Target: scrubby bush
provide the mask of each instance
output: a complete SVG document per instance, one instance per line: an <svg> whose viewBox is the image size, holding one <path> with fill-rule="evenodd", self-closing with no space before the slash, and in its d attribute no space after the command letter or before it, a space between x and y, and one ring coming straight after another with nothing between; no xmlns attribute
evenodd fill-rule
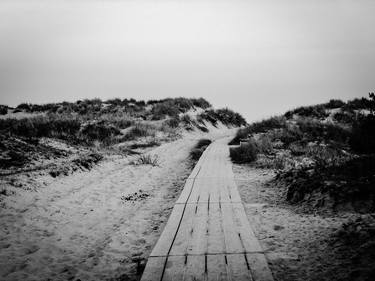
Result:
<svg viewBox="0 0 375 281"><path fill-rule="evenodd" d="M165 118L168 116L173 117L178 116L179 112L180 111L169 102L165 102L163 103L155 104L152 109L151 111L152 113L152 120L160 120Z"/></svg>
<svg viewBox="0 0 375 281"><path fill-rule="evenodd" d="M351 124L353 123L355 119L355 115L353 112L349 111L340 111L333 114L333 120L340 123L347 124Z"/></svg>
<svg viewBox="0 0 375 281"><path fill-rule="evenodd" d="M307 117L319 119L323 119L329 116L329 114L326 110L325 106L323 105L316 105L314 106L307 106L299 107L293 110L286 112L284 116L289 119L293 117L293 115L298 115L303 117Z"/></svg>
<svg viewBox="0 0 375 281"><path fill-rule="evenodd" d="M362 98L356 98L352 100L347 102L347 104L342 108L346 111L358 110L363 109L371 109L373 105L373 103L371 100L364 97ZM371 99L371 96L370 97Z"/></svg>
<svg viewBox="0 0 375 281"><path fill-rule="evenodd" d="M217 126L217 122L221 122L226 125L238 126L242 126L247 124L246 121L240 114L233 111L227 108L223 109L213 110L206 110L200 114L198 115L201 120L206 120L212 124L212 125Z"/></svg>
<svg viewBox="0 0 375 281"><path fill-rule="evenodd" d="M365 116L360 116L353 126L352 132L350 138L350 144L352 149L357 152L362 153L375 153L375 115L371 115Z"/></svg>
<svg viewBox="0 0 375 281"><path fill-rule="evenodd" d="M250 141L237 147L231 147L230 150L230 156L233 162L238 163L249 163L254 161L257 159L258 149L256 142L252 139Z"/></svg>
<svg viewBox="0 0 375 281"><path fill-rule="evenodd" d="M312 119L307 118L303 119L298 119L297 124L299 129L303 134L304 139L308 141L324 141L328 142L332 141L340 143L346 143L350 135L350 131L348 129L341 126L337 124L329 123L323 123Z"/></svg>
<svg viewBox="0 0 375 281"><path fill-rule="evenodd" d="M180 119L178 115L174 117L166 120L164 123L165 124L170 127L173 128L177 128L179 125L181 120Z"/></svg>
<svg viewBox="0 0 375 281"><path fill-rule="evenodd" d="M259 153L268 154L270 154L273 150L272 142L270 136L266 134L262 134L255 142Z"/></svg>
<svg viewBox="0 0 375 281"><path fill-rule="evenodd" d="M273 129L278 129L286 127L286 118L283 116L276 116L257 122L255 122L249 125L245 128L240 128L237 132L235 137L230 143L231 145L238 144L239 144L241 139L247 139L256 133L263 133Z"/></svg>
<svg viewBox="0 0 375 281"><path fill-rule="evenodd" d="M100 122L98 123L90 123L86 125L83 126L80 132L80 134L81 138L87 140L88 144L96 140L108 144L115 138L113 137L120 135L120 130L117 128L104 123L105 122Z"/></svg>
<svg viewBox="0 0 375 281"><path fill-rule="evenodd" d="M149 137L147 136L155 137L156 132L155 127L152 126L147 124L138 123L133 127L131 128L124 138L126 140L133 140L140 137Z"/></svg>
<svg viewBox="0 0 375 281"><path fill-rule="evenodd" d="M0 115L6 115L8 112L8 107L4 105L0 105Z"/></svg>
<svg viewBox="0 0 375 281"><path fill-rule="evenodd" d="M343 107L346 103L341 100L337 99L331 99L328 103L324 104L324 107L328 109L332 109L339 108Z"/></svg>
<svg viewBox="0 0 375 281"><path fill-rule="evenodd" d="M199 159L208 146L210 145L212 141L209 139L200 139L196 145L195 146L190 153L191 158L196 161L199 160Z"/></svg>
<svg viewBox="0 0 375 281"><path fill-rule="evenodd" d="M50 115L48 116L39 116L30 118L14 119L0 119L0 130L4 134L11 135L28 138L29 139L43 137L52 137L66 140L75 139L80 128L80 122L75 118L71 116L66 116Z"/></svg>
<svg viewBox="0 0 375 281"><path fill-rule="evenodd" d="M204 109L208 108L212 106L208 101L203 98L198 98L196 99L191 99L194 106L197 107Z"/></svg>

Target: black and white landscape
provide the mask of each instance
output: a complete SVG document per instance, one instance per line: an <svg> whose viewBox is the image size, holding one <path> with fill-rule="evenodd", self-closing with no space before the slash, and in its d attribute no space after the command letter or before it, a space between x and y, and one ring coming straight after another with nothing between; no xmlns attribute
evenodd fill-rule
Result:
<svg viewBox="0 0 375 281"><path fill-rule="evenodd" d="M335 281L371 281L375 272L375 98L374 92L375 52L375 1L277 0L192 1L170 0L81 0L77 1L41 0L5 0L0 2L0 280L128 280L155 281L170 280Z"/></svg>

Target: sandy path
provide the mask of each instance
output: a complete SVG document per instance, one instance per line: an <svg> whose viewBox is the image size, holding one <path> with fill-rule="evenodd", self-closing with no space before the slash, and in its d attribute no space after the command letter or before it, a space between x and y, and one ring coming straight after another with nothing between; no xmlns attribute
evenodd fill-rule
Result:
<svg viewBox="0 0 375 281"><path fill-rule="evenodd" d="M58 179L45 188L36 192L20 190L15 196L6 197L5 207L0 210L0 280L104 280L108 279L127 280L136 280L141 272L144 261L158 237L169 215L174 202L191 170L188 155L199 134L161 145L148 153L159 155L160 167L153 167L149 165L135 166L128 165L129 159L124 158L105 161L89 172L82 172ZM217 135L225 133L221 130ZM127 200L121 199L128 196Z"/></svg>

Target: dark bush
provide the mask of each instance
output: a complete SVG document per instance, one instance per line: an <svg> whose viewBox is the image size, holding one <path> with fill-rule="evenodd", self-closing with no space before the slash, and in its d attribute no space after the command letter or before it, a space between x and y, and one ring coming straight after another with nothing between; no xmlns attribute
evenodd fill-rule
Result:
<svg viewBox="0 0 375 281"><path fill-rule="evenodd" d="M129 130L130 131L126 134L124 139L127 140L133 140L137 138L142 137L155 136L155 128L150 125L146 124L139 123L137 124Z"/></svg>
<svg viewBox="0 0 375 281"><path fill-rule="evenodd" d="M250 140L250 141L237 147L231 147L230 150L230 156L233 162L238 163L249 163L254 161L257 160L258 148L254 140Z"/></svg>
<svg viewBox="0 0 375 281"><path fill-rule="evenodd" d="M80 134L83 139L87 140L87 142L91 142L96 140L100 141L104 143L110 143L112 139L116 136L120 134L120 130L117 128L107 124L103 123L105 122L100 122L98 123L93 123L85 125L81 130Z"/></svg>
<svg viewBox="0 0 375 281"><path fill-rule="evenodd" d="M339 108L343 107L346 103L341 100L337 99L331 99L328 103L324 104L324 107L328 109L332 109Z"/></svg>
<svg viewBox="0 0 375 281"><path fill-rule="evenodd" d="M197 116L197 119L204 120L206 120L212 124L212 125L217 126L217 122L221 122L226 125L238 126L242 126L247 124L246 121L240 114L233 111L229 109L225 108L226 109L210 110L206 110Z"/></svg>
<svg viewBox="0 0 375 281"><path fill-rule="evenodd" d="M240 128L237 132L235 137L230 143L231 145L238 144L239 144L241 139L247 139L253 135L254 134L259 133L263 133L273 129L276 129L285 128L287 124L286 122L286 118L283 116L276 116L268 119L265 119L261 121L252 123L245 128Z"/></svg>
<svg viewBox="0 0 375 281"><path fill-rule="evenodd" d="M80 122L76 119L72 117L64 116L53 115L49 116L39 116L31 118L13 119L0 119L0 131L5 134L18 136L28 138L52 137L67 140L76 139L78 132L80 128Z"/></svg>
<svg viewBox="0 0 375 281"><path fill-rule="evenodd" d="M179 125L181 120L180 119L178 115L176 116L165 121L165 122L169 127L173 128L177 128Z"/></svg>
<svg viewBox="0 0 375 281"><path fill-rule="evenodd" d="M199 159L208 146L212 143L212 141L208 139L200 139L196 145L195 146L190 153L191 158L196 161L199 160Z"/></svg>
<svg viewBox="0 0 375 281"><path fill-rule="evenodd" d="M324 105L317 105L313 106L306 106L300 107L290 111L286 112L284 116L289 119L293 117L294 114L304 117L307 117L319 119L323 119L329 116L329 113L326 112L326 109Z"/></svg>
<svg viewBox="0 0 375 281"><path fill-rule="evenodd" d="M357 152L362 153L375 153L375 115L371 114L367 116L360 116L353 126L352 132L350 138L350 144L352 149Z"/></svg>
<svg viewBox="0 0 375 281"><path fill-rule="evenodd" d="M347 111L338 111L340 112L336 112L333 116L333 120L334 120L340 123L347 124L352 124L355 120L355 114L353 112Z"/></svg>
<svg viewBox="0 0 375 281"><path fill-rule="evenodd" d="M4 105L0 105L0 115L6 115L8 112L8 107Z"/></svg>
<svg viewBox="0 0 375 281"><path fill-rule="evenodd" d="M208 101L203 98L200 98L196 99L191 99L192 102L195 107L198 107L204 109L208 108L212 106Z"/></svg>
<svg viewBox="0 0 375 281"><path fill-rule="evenodd" d="M315 120L309 119L299 119L297 124L304 137L306 141L325 141L327 142L332 141L340 143L347 143L350 135L350 131L348 129L344 128L339 125L330 123L323 123Z"/></svg>
<svg viewBox="0 0 375 281"><path fill-rule="evenodd" d="M152 115L152 120L160 120L166 118L167 116L174 117L179 116L177 115L181 112L170 102L162 102L164 103L159 103L154 105L151 111Z"/></svg>

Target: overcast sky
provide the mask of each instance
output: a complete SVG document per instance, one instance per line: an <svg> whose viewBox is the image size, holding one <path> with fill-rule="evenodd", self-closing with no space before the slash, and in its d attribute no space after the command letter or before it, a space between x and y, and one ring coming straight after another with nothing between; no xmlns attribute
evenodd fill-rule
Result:
<svg viewBox="0 0 375 281"><path fill-rule="evenodd" d="M282 112L295 106L323 102L333 98L349 99L366 95L375 88L375 0L161 0L53 1L34 1L0 0L0 104L14 105L24 102L40 103L98 97L104 99L115 97L125 98L150 99L181 96L206 98L217 107L227 106L242 113L250 121Z"/></svg>

